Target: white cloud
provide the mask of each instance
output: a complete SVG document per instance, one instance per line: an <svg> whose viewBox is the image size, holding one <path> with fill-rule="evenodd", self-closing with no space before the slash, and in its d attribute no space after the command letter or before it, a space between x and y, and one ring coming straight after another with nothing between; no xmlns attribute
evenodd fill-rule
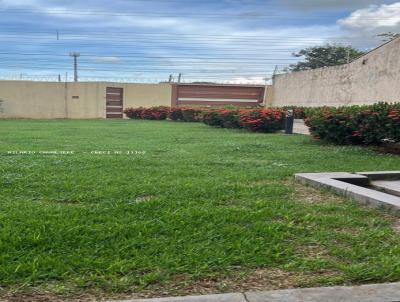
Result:
<svg viewBox="0 0 400 302"><path fill-rule="evenodd" d="M105 63L113 64L117 64L121 62L120 58L112 56L99 56L94 58L96 62Z"/></svg>
<svg viewBox="0 0 400 302"><path fill-rule="evenodd" d="M373 4L381 4L387 2L386 0L351 0L353 1L345 0L301 0L303 1L295 0L281 0L280 2L288 7L296 9L305 10L333 9L354 9L368 5Z"/></svg>
<svg viewBox="0 0 400 302"><path fill-rule="evenodd" d="M339 20L338 24L348 29L353 30L362 29L360 30L365 31L379 29L386 30L393 29L397 29L400 24L400 2L398 2L388 5L372 5L366 8L357 10L352 13L349 17Z"/></svg>
<svg viewBox="0 0 400 302"><path fill-rule="evenodd" d="M39 1L35 0L0 0L0 3L1 7L5 8L14 7L34 7L39 6Z"/></svg>
<svg viewBox="0 0 400 302"><path fill-rule="evenodd" d="M227 84L248 84L252 85L261 84L261 85L265 84L268 79L268 77L238 77L231 80L226 81Z"/></svg>

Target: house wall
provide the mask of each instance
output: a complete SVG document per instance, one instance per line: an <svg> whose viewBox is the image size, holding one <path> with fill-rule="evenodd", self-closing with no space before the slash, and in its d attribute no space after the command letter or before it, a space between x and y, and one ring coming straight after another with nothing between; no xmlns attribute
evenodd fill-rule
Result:
<svg viewBox="0 0 400 302"><path fill-rule="evenodd" d="M0 100L2 100L2 112L0 112L0 118L78 118L105 118L106 100L106 87L119 87L124 89L124 107L155 106L163 105L168 106L171 104L171 85L167 84L142 84L120 83L90 82L67 83L49 82L15 81L0 81Z"/></svg>
<svg viewBox="0 0 400 302"><path fill-rule="evenodd" d="M307 106L313 107L326 105L331 106L351 105L370 104L382 101L389 102L400 102L400 39L396 39L370 52L364 56L348 64L339 66L323 68L307 71L278 75L274 77L273 89L270 96L269 103L273 106L284 106L288 105Z"/></svg>

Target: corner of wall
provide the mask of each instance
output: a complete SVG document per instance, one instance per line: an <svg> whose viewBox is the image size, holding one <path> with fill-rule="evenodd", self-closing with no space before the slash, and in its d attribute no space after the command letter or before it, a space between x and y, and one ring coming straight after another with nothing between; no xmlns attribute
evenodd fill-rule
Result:
<svg viewBox="0 0 400 302"><path fill-rule="evenodd" d="M266 88L265 103L265 107L272 107L274 102L274 86L272 85L267 85Z"/></svg>
<svg viewBox="0 0 400 302"><path fill-rule="evenodd" d="M177 107L178 103L178 98L177 100L178 94L178 85L176 84L170 84L171 86L171 107Z"/></svg>

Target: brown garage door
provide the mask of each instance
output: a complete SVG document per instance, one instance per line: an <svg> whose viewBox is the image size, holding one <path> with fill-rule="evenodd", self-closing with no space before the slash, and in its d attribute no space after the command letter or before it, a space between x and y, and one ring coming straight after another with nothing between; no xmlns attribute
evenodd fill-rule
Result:
<svg viewBox="0 0 400 302"><path fill-rule="evenodd" d="M123 88L107 87L106 90L106 118L123 118Z"/></svg>

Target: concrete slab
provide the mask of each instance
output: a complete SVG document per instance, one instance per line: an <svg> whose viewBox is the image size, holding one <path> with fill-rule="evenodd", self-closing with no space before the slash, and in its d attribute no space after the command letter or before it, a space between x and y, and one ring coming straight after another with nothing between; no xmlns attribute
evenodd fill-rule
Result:
<svg viewBox="0 0 400 302"><path fill-rule="evenodd" d="M293 133L298 134L302 134L309 135L309 128L305 125L304 120L300 119L296 119L294 120L293 129Z"/></svg>
<svg viewBox="0 0 400 302"><path fill-rule="evenodd" d="M318 288L300 289L284 290L261 292L255 292L245 293L246 297L249 302L396 302L400 301L400 283L388 283L390 284L368 285L349 287L326 287Z"/></svg>
<svg viewBox="0 0 400 302"><path fill-rule="evenodd" d="M301 173L295 175L295 179L300 182L306 184L319 188L326 188L331 190L338 194L348 197L356 201L375 207L379 208L383 207L390 210L400 211L400 197L360 186L358 182L365 182L360 177L365 177L365 175L352 174L344 172L337 172L333 173ZM354 180L349 183L349 179L354 177Z"/></svg>
<svg viewBox="0 0 400 302"><path fill-rule="evenodd" d="M379 180L375 181L372 181L371 184L373 187L378 189L389 194L393 195L400 196L400 180L394 180L390 181L384 180Z"/></svg>
<svg viewBox="0 0 400 302"><path fill-rule="evenodd" d="M176 297L164 298L142 299L130 300L108 301L111 302L247 302L244 295L241 293L232 293L230 294L217 294L213 295L193 296Z"/></svg>
<svg viewBox="0 0 400 302"><path fill-rule="evenodd" d="M358 174L366 176L371 180L399 180L400 178L400 171L375 171L373 172L357 172L357 174Z"/></svg>
<svg viewBox="0 0 400 302"><path fill-rule="evenodd" d="M385 284L377 284L347 287L345 286L325 287L301 289L275 290L271 291L250 292L227 294L220 294L200 296L191 296L179 297L163 298L109 301L110 302L400 302L400 283L387 283Z"/></svg>

